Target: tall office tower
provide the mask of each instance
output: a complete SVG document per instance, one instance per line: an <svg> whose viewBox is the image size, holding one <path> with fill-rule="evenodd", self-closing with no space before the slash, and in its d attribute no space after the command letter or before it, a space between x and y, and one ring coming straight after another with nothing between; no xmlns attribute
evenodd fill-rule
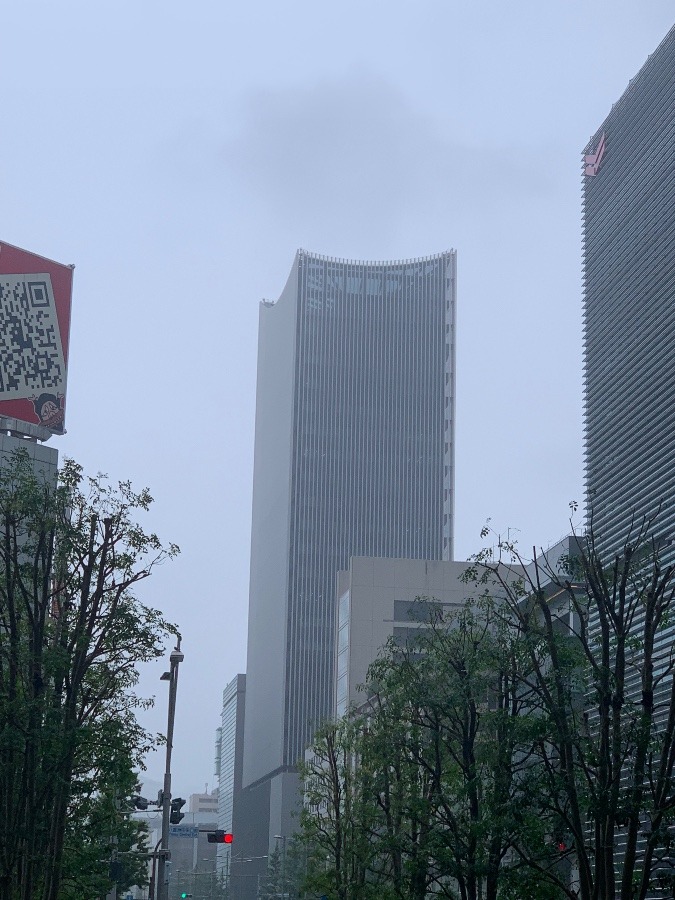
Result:
<svg viewBox="0 0 675 900"><path fill-rule="evenodd" d="M237 848L242 839L246 844L246 809L242 809L239 801L242 784L242 767L244 711L246 676L238 673L224 689L222 699L221 726L217 729L215 771L219 781L217 819L218 829L235 834L237 839ZM237 862L232 857L233 844L219 844L217 848L217 870L223 881L229 886L232 898L238 896L231 882L233 864Z"/></svg>
<svg viewBox="0 0 675 900"><path fill-rule="evenodd" d="M675 359L675 151L675 32L673 28L631 82L584 150L584 336L586 492L598 548L606 558L621 552L633 516L651 516L662 506L654 530L671 544L675 529ZM653 661L657 671L662 660L667 661L675 631L671 625L656 640ZM638 706L641 695L639 658L624 687L626 700ZM662 722L668 711L670 682L664 677L653 696L658 717ZM626 849L626 831L618 827L613 839L617 865ZM641 829L636 852L643 853L646 833ZM590 715L591 727L598 725L596 715ZM671 562L675 546L666 547ZM589 625L599 627L595 615ZM664 896L660 890L647 896Z"/></svg>
<svg viewBox="0 0 675 900"><path fill-rule="evenodd" d="M394 262L343 261L298 251L285 289L276 303L263 302L260 311L244 757L244 782L269 826L257 849L274 845L275 835L285 836L292 828L290 814L297 798L296 764L316 729L331 712L334 684L335 590L338 570L347 568L352 555L432 559L451 558L453 526L455 251L426 258Z"/></svg>
<svg viewBox="0 0 675 900"><path fill-rule="evenodd" d="M584 294L586 491L601 549L609 553L620 550L632 513L652 514L664 503L657 529L671 537L675 532L675 356L675 61L675 32L673 28L630 84L585 149L584 194Z"/></svg>

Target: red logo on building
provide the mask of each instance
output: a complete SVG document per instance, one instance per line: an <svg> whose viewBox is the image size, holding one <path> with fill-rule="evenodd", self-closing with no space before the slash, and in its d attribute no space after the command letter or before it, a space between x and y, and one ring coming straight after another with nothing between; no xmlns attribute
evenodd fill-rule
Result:
<svg viewBox="0 0 675 900"><path fill-rule="evenodd" d="M585 156L585 175L589 176L593 176L597 175L600 166L605 153L606 145L606 137L604 131L601 136L595 152Z"/></svg>

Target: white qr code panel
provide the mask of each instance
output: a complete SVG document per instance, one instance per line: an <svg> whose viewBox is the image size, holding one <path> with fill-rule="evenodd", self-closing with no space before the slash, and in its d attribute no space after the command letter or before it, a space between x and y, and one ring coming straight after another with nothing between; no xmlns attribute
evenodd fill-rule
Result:
<svg viewBox="0 0 675 900"><path fill-rule="evenodd" d="M34 397L45 391L57 394L65 390L66 370L51 280L49 274L13 275L1 274L0 282L0 400L10 400Z"/></svg>

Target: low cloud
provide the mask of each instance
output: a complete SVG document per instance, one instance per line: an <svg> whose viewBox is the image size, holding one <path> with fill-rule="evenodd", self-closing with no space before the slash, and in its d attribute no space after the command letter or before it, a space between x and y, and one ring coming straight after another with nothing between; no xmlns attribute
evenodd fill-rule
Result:
<svg viewBox="0 0 675 900"><path fill-rule="evenodd" d="M548 190L539 147L528 150L475 146L457 134L451 121L444 124L418 111L398 88L367 72L341 81L323 82L312 87L252 92L243 99L236 132L223 149L227 169L252 201L291 225L303 222L311 233L326 233L325 222L333 222L333 231L378 229L382 236L399 232L402 223L428 215L435 219L462 216L491 215L496 204L512 203Z"/></svg>

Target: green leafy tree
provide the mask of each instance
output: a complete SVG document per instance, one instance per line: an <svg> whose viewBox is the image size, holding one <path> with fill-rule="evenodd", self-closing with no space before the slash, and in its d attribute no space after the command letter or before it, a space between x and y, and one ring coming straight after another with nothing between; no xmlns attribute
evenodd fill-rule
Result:
<svg viewBox="0 0 675 900"><path fill-rule="evenodd" d="M266 876L261 880L258 900L270 900L283 897L287 900L304 900L308 898L315 899L315 893L307 884L310 864L307 849L307 845L300 835L294 834L285 841L278 839L268 858L268 864Z"/></svg>
<svg viewBox="0 0 675 900"><path fill-rule="evenodd" d="M422 721L419 697L411 679L411 672L419 665L421 651L417 640L412 648L399 648L393 641L369 670L368 701L364 708L367 721L362 761L369 773L368 790L373 791L380 819L373 833L372 866L389 886L392 896L417 898L425 895L435 882L434 862L438 848L434 831L434 822L439 800L438 760L432 737Z"/></svg>
<svg viewBox="0 0 675 900"><path fill-rule="evenodd" d="M405 877L399 885L394 868L397 896L424 897L430 890L447 897L496 900L509 877L516 880L520 862L511 851L517 838L542 843L536 820L526 814L528 798L532 791L527 749L541 730L540 721L522 716L529 693L523 689L529 662L517 637L505 628L490 599L485 597L449 615L442 615L437 607L427 605L426 624L413 643L403 648L394 646L371 668L370 676L377 686L378 708L384 713L381 746L384 751L392 730L405 749L405 763L395 771L404 774L401 787L405 828L400 833L404 865L398 865ZM407 698L405 707L399 699L391 706L391 697ZM388 725L385 718L392 712L396 721Z"/></svg>
<svg viewBox="0 0 675 900"><path fill-rule="evenodd" d="M66 460L56 485L34 472L26 453L18 453L0 472L0 900L58 900L65 869L74 891L73 856L78 839L71 819L95 814L93 802L102 802L109 785L91 749L102 741L127 735L132 759L147 743L148 735L136 729L132 713L138 664L161 655L165 638L176 631L158 611L142 605L133 589L151 574L153 567L177 552L176 546L163 547L156 535L141 528L135 517L148 509L153 499L147 491L135 492L127 481L113 487L104 476L86 478L78 465ZM118 772L128 767L120 755Z"/></svg>
<svg viewBox="0 0 675 900"><path fill-rule="evenodd" d="M373 867L373 858L376 848L373 841L380 819L369 763L362 759L364 748L368 741L366 721L357 717L346 717L338 722L325 725L316 735L315 741L300 770L303 779L305 803L301 815L302 840L305 850L306 888L311 892L333 896L342 900L388 896L383 891L384 880Z"/></svg>
<svg viewBox="0 0 675 900"><path fill-rule="evenodd" d="M286 876L282 852L277 845L269 855L267 867L267 871L259 887L259 896L260 900L274 900L274 898L281 898L286 895L288 886Z"/></svg>
<svg viewBox="0 0 675 900"><path fill-rule="evenodd" d="M132 711L120 709L115 716L93 722L81 733L77 757L84 768L73 773L70 802L65 835L60 900L77 900L84 897L97 897L107 893L113 879L119 892L134 885L147 884L147 844L148 830L146 824L133 818L130 813L137 790L137 771L142 763L141 755L152 747L153 739L138 724ZM115 858L114 868L109 864Z"/></svg>
<svg viewBox="0 0 675 900"><path fill-rule="evenodd" d="M673 896L672 830L675 825L675 682L671 632L675 602L675 568L669 546L657 537L656 522L645 519L632 523L620 552L608 558L602 555L592 529L574 542L572 554L559 569L549 565L544 556L527 567L513 544L500 543L501 554L515 563L521 575L507 574L484 553L479 559L499 582L511 629L517 630L527 649L532 669L528 680L530 713L545 723L545 736L534 745L530 761L531 781L538 784L538 804L532 809L545 824L552 842L559 838L571 865L544 863L522 844L517 850L534 876L549 881L570 898L640 900L653 896Z"/></svg>
<svg viewBox="0 0 675 900"><path fill-rule="evenodd" d="M402 647L392 641L369 670L368 698L359 712L320 731L309 768L304 766L306 802L302 821L304 838L313 849L310 886L338 898L386 897L416 900L432 894L458 900L494 900L511 897L551 900L563 896L555 883L523 874L524 864L515 847L529 846L531 858L547 862L549 853L544 826L536 813L540 805L530 769L531 748L544 736L545 719L522 715L528 707L530 660L519 634L506 626L489 595L447 616L433 603L419 602L416 618L424 622L415 639Z"/></svg>
<svg viewBox="0 0 675 900"><path fill-rule="evenodd" d="M571 556L558 569L541 559L523 560L512 544L501 542L499 560L485 552L467 572L467 582L475 582L482 599L449 617L431 615L415 641L403 647L392 642L369 671L368 699L360 711L320 732L305 782L303 833L311 849L311 885L343 900L372 896L420 899L430 893L463 900L598 900L609 897L630 900L672 896L675 870L672 860L675 825L675 657L671 646L675 607L675 566L671 544L659 538L653 520L633 523L620 553L604 559L592 532L576 539Z"/></svg>

